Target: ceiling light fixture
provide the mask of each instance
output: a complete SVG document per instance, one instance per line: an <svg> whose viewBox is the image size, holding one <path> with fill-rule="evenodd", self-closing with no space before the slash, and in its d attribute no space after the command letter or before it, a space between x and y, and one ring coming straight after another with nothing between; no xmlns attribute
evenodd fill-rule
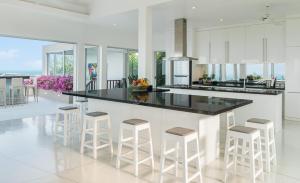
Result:
<svg viewBox="0 0 300 183"><path fill-rule="evenodd" d="M192 6L193 11L194 10L198 8L196 6Z"/></svg>
<svg viewBox="0 0 300 183"><path fill-rule="evenodd" d="M113 24L114 27L118 26L116 25L118 24Z"/></svg>
<svg viewBox="0 0 300 183"><path fill-rule="evenodd" d="M222 22L225 20L222 18L220 18L219 21Z"/></svg>

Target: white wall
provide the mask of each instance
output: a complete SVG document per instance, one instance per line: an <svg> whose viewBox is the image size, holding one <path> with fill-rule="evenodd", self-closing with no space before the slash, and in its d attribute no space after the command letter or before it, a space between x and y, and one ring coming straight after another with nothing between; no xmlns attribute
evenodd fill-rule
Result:
<svg viewBox="0 0 300 183"><path fill-rule="evenodd" d="M107 80L121 80L125 75L125 57L124 52L121 50L113 50L109 49L107 53Z"/></svg>

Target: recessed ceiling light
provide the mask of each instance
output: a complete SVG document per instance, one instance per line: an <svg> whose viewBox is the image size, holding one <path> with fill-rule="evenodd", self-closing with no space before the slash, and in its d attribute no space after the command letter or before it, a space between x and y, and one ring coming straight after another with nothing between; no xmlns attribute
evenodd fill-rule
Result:
<svg viewBox="0 0 300 183"><path fill-rule="evenodd" d="M224 21L223 18L220 18L219 21L222 22Z"/></svg>
<svg viewBox="0 0 300 183"><path fill-rule="evenodd" d="M196 6L192 6L192 8L194 11L197 7Z"/></svg>
<svg viewBox="0 0 300 183"><path fill-rule="evenodd" d="M114 27L118 26L116 25L118 24L113 24Z"/></svg>

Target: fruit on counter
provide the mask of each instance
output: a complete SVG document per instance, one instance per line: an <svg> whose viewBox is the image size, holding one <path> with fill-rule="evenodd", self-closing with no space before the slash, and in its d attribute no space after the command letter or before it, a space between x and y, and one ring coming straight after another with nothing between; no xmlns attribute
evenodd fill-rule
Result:
<svg viewBox="0 0 300 183"><path fill-rule="evenodd" d="M141 79L134 80L133 79L132 86L139 87L148 87L149 85L149 83L147 79L145 78L141 78Z"/></svg>

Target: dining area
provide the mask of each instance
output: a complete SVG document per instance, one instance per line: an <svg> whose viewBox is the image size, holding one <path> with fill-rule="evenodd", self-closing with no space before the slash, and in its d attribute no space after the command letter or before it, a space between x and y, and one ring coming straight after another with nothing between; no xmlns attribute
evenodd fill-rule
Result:
<svg viewBox="0 0 300 183"><path fill-rule="evenodd" d="M29 101L29 96L33 95L34 99L34 102L38 102L38 90L37 86L36 81L35 79L30 77L31 76L19 75L12 75L6 74L0 76L0 106L3 107L10 107L18 105L27 104Z"/></svg>

